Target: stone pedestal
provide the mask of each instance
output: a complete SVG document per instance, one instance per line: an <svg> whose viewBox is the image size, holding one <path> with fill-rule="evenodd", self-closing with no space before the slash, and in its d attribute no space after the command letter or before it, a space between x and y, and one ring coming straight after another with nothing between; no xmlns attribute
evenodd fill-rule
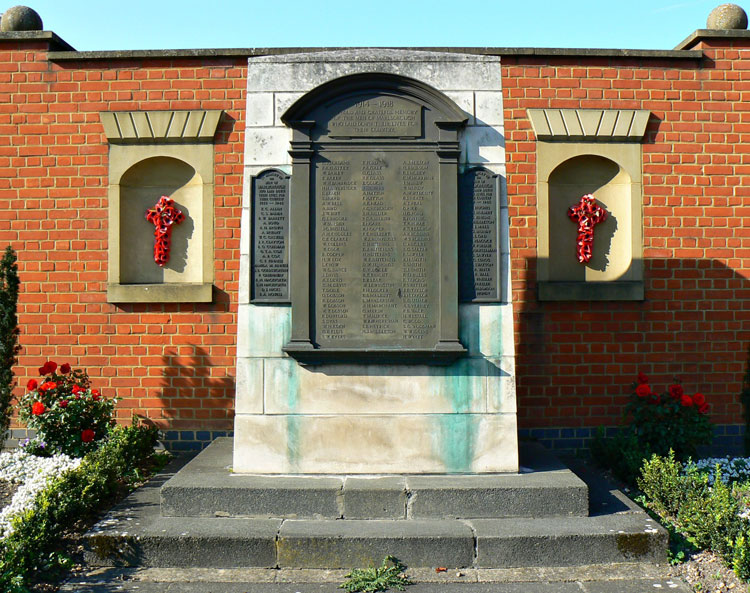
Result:
<svg viewBox="0 0 750 593"><path fill-rule="evenodd" d="M518 471L512 304L510 305L507 200L501 188L498 198L498 299L458 303L458 257L456 243L458 181L454 178L478 166L505 177L500 58L402 50L351 50L251 58L249 62L240 281L237 391L233 468L235 472L272 474L493 473ZM389 160L388 150L427 150L434 161L435 193L441 196L433 228L438 271L429 316L434 315L436 343L411 345L404 330L390 344L388 339L374 341L372 353L350 338L339 349L335 338L324 337L316 311L320 277L313 268L320 263L320 219L314 218L321 191L315 189L316 169L324 158L326 141L339 161L342 150L360 150L403 168L412 161L403 156ZM292 302L255 302L250 290L253 270L252 178L272 167L291 176L289 258ZM314 97L324 112L332 82L346 76L366 85L368 73L375 80L403 80L415 90L404 99L417 105L426 96L422 124L404 123L397 139L395 133L350 123L370 110L329 117L320 132L303 117L287 126L282 121L304 112L306 97ZM408 260L400 259L399 278L408 277ZM369 144L359 148L357 135L365 135ZM398 111L411 118L412 109L407 105ZM397 238L391 257L401 257ZM434 140L425 131L435 124ZM407 326L404 313L397 323ZM385 180L399 178L400 171Z"/></svg>

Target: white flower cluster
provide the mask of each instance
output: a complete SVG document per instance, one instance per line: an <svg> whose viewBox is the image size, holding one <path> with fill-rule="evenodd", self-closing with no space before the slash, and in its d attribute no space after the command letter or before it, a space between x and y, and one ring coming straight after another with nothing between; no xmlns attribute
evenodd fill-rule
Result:
<svg viewBox="0 0 750 593"><path fill-rule="evenodd" d="M750 458L738 457L731 457L727 456L722 458L706 458L684 465L684 471L694 468L699 472L708 475L709 484L712 485L715 478L715 469L718 464L721 474L721 480L725 483L745 482L750 480Z"/></svg>
<svg viewBox="0 0 750 593"><path fill-rule="evenodd" d="M27 509L39 492L45 488L52 478L60 475L66 471L76 468L80 465L82 459L69 457L63 454L59 454L48 458L34 456L19 448L8 452L0 453L0 479L20 485L9 504L0 511L0 537L5 537L12 532L10 524L13 517Z"/></svg>

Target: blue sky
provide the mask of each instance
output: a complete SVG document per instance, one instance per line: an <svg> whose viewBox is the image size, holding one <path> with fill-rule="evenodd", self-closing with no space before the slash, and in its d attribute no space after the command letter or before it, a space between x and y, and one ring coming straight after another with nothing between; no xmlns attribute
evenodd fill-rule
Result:
<svg viewBox="0 0 750 593"><path fill-rule="evenodd" d="M630 0L625 2L602 0L280 0L181 0L22 0L40 13L46 30L52 30L78 50L280 47L319 46L431 46L560 47L647 49L671 49L696 29L704 28L708 14L723 0Z"/></svg>

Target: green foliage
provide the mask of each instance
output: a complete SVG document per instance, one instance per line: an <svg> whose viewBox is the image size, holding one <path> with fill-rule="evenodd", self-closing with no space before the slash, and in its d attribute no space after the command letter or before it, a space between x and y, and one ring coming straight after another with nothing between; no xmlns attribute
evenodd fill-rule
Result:
<svg viewBox="0 0 750 593"><path fill-rule="evenodd" d="M12 394L15 383L13 368L17 361L17 355L20 349L18 342L19 331L17 317L17 305L20 282L16 263L17 259L14 250L8 245L0 262L0 445L2 445L10 423Z"/></svg>
<svg viewBox="0 0 750 593"><path fill-rule="evenodd" d="M130 427L116 427L96 450L86 455L79 467L62 475L36 497L33 504L13 521L13 532L0 542L0 591L24 592L31 576L37 571L46 567L55 571L65 567L65 556L55 553L56 542L63 532L79 521L89 517L119 489L127 482L127 477L152 453L158 431L154 428L141 426L136 423Z"/></svg>
<svg viewBox="0 0 750 593"><path fill-rule="evenodd" d="M49 360L40 370L40 374L45 375L40 381L30 380L27 386L27 392L19 399L19 418L37 432L36 441L31 445L35 454L40 454L43 450L47 454L62 453L79 458L96 449L99 442L106 438L113 424L114 407L116 400L103 397L98 390L90 388L90 379L84 370L71 368L66 364L59 366Z"/></svg>
<svg viewBox="0 0 750 593"><path fill-rule="evenodd" d="M600 427L597 431L591 445L592 454L599 464L612 470L616 476L627 483L634 484L644 460L652 454L648 443L640 441L637 436L627 429L621 429L612 437L605 437L603 429Z"/></svg>
<svg viewBox="0 0 750 593"><path fill-rule="evenodd" d="M357 592L363 592L368 593L372 592L385 591L392 587L402 591L406 588L404 587L413 583L403 574L405 566L401 564L399 560L394 557L389 555L383 561L380 567L376 568L372 567L364 569L355 569L345 576L348 580L339 586L350 593Z"/></svg>
<svg viewBox="0 0 750 593"><path fill-rule="evenodd" d="M741 515L743 492L738 484L725 484L721 477L721 470L717 463L713 479L690 463L684 467L675 457L672 451L667 457L654 456L644 464L638 484L644 494L648 509L654 512L672 529L681 534L697 549L709 549L724 558L742 579L750 578L750 551L748 547L748 535L750 531L750 523Z"/></svg>

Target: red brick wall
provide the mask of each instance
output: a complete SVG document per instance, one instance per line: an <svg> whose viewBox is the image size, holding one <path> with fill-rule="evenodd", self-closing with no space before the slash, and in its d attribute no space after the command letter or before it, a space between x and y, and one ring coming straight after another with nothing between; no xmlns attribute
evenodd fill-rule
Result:
<svg viewBox="0 0 750 593"><path fill-rule="evenodd" d="M38 374L36 369L47 359L83 367L107 396L120 396L119 417L126 419L135 411L166 428L232 429L236 320L246 72L246 59L164 59L75 62L48 62L45 43L0 41L0 245L11 244L18 253L21 284L19 311L21 353L16 373L21 385ZM108 144L99 119L100 110L225 109L226 113L215 138L215 283L213 304L148 304L118 305L106 303Z"/></svg>
<svg viewBox="0 0 750 593"><path fill-rule="evenodd" d="M663 387L679 376L688 392L703 391L712 405L711 417L715 423L743 423L739 398L750 338L750 51L724 41L705 45L705 60L562 59L503 58L503 73L513 285L517 338L517 377L519 425L527 429L542 427L584 427L619 424L623 403L638 370L650 375L652 383ZM535 138L526 112L528 108L648 109L652 112L643 145L643 201L645 301L624 303L536 301L536 189Z"/></svg>
<svg viewBox="0 0 750 593"><path fill-rule="evenodd" d="M660 386L680 376L688 391L702 391L712 404L712 419L719 423L741 423L740 392L749 341L750 251L750 50L725 41L704 44L705 60L502 57L514 300L516 318L519 419L521 428L616 425L630 383L640 370ZM233 406L244 115L245 58L48 61L43 41L0 42L0 246L10 244L18 251L22 290L19 307L22 350L16 372L22 385L47 358L86 368L106 395L122 397L118 414L127 419L133 410L170 429L230 430ZM535 297L536 217L535 141L526 112L528 108L569 108L648 109L653 113L643 146L644 245L646 301L624 303L540 303ZM214 304L115 305L106 303L107 259L107 145L98 114L104 110L191 109L225 109L215 144L215 294Z"/></svg>

